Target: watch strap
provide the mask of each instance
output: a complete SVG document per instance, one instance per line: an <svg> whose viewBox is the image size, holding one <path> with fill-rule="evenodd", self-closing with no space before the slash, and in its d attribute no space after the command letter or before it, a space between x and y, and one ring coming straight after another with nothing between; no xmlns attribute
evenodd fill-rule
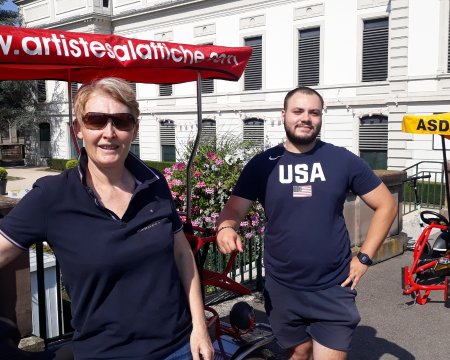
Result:
<svg viewBox="0 0 450 360"><path fill-rule="evenodd" d="M361 252L358 252L357 256L360 262L365 265L369 266L373 264L373 262L371 258L366 254Z"/></svg>

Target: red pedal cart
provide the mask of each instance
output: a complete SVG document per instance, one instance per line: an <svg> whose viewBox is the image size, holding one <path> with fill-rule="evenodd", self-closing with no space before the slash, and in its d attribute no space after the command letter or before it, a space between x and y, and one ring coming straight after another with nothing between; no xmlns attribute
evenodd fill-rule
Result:
<svg viewBox="0 0 450 360"><path fill-rule="evenodd" d="M423 230L418 239L413 249L413 254L412 265L401 268L401 275L403 294L413 296L417 304L423 305L429 301L432 292L439 292L443 293L443 299L447 306L450 299L450 236L449 223L448 219L441 214L437 212L427 210L420 212L421 222L427 225ZM447 209L449 215L450 212L450 199L448 186L449 182L448 175L445 138L450 136L450 131L446 130L449 126L434 126L434 124L450 124L450 113L430 115L407 115L403 117L402 128L404 132L424 134L436 134L441 135L444 166L444 171L446 191ZM436 231L441 231L431 246L430 242L430 235Z"/></svg>

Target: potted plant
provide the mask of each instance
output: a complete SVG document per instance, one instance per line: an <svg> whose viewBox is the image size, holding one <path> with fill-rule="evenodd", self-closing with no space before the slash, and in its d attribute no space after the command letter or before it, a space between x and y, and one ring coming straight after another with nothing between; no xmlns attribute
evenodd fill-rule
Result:
<svg viewBox="0 0 450 360"><path fill-rule="evenodd" d="M7 194L6 190L7 178L8 174L7 170L3 167L0 167L0 194L3 195Z"/></svg>

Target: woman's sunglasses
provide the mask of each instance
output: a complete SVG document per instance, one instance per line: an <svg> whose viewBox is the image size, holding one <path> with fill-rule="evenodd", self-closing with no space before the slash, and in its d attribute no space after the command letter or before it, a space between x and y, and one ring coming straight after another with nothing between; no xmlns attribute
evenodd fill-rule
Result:
<svg viewBox="0 0 450 360"><path fill-rule="evenodd" d="M132 130L136 122L135 118L132 114L128 113L114 113L114 114L95 112L87 112L82 118L83 123L86 128L90 130L101 130L105 128L109 120L111 119L113 125L117 130L124 131L128 131Z"/></svg>

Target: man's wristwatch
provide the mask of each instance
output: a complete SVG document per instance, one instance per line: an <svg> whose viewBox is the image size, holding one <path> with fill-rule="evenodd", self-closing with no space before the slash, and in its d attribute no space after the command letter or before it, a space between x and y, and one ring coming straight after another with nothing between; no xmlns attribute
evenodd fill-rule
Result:
<svg viewBox="0 0 450 360"><path fill-rule="evenodd" d="M369 266L373 264L373 262L367 254L360 252L358 252L357 256L360 262L365 265Z"/></svg>

